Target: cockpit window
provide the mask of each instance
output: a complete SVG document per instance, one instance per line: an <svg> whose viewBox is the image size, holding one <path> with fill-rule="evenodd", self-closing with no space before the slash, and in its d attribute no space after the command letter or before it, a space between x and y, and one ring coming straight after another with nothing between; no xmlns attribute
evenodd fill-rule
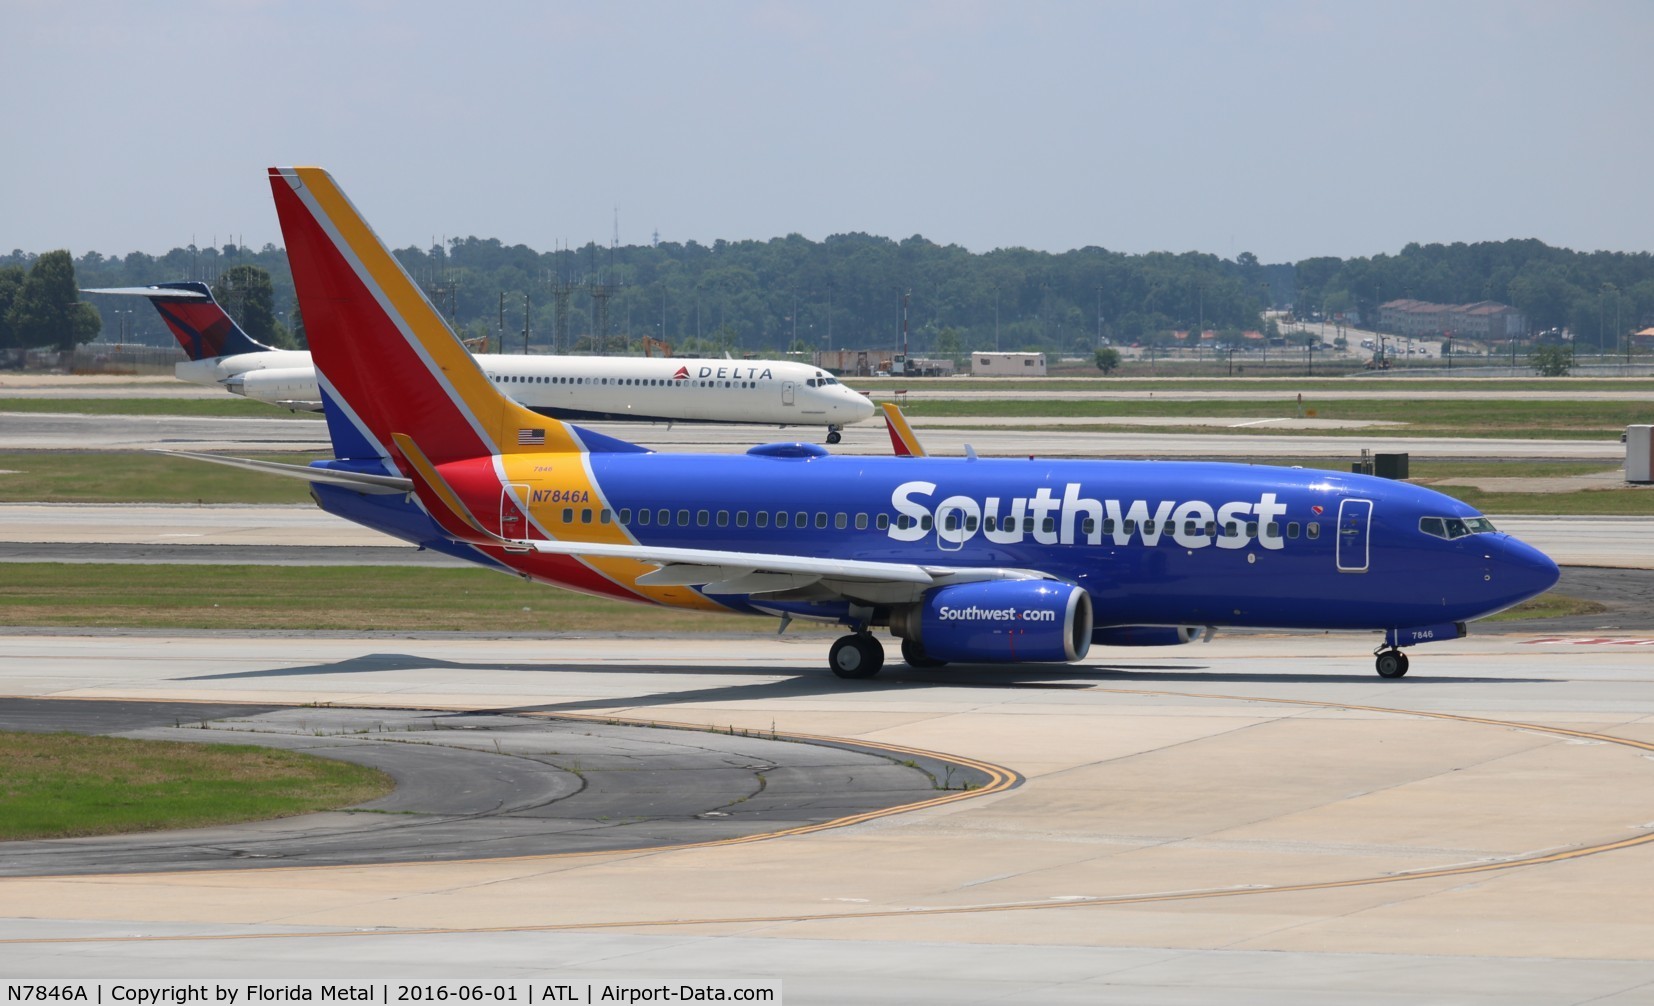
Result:
<svg viewBox="0 0 1654 1006"><path fill-rule="evenodd" d="M1496 532L1493 524L1485 517L1460 518L1459 517L1420 517L1419 528L1421 532L1435 537L1451 540L1473 534Z"/></svg>

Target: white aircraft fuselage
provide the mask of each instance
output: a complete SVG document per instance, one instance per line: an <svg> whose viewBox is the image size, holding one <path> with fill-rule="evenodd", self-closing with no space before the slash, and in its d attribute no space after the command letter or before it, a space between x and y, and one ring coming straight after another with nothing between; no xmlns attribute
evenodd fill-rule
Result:
<svg viewBox="0 0 1654 1006"><path fill-rule="evenodd" d="M866 397L839 383L831 374L810 365L788 361L666 358L479 354L474 359L505 395L542 414L562 419L740 423L837 427L869 419L876 410ZM268 351L179 363L176 376L192 383L223 386L236 394L282 407L320 409L320 390L307 351Z"/></svg>

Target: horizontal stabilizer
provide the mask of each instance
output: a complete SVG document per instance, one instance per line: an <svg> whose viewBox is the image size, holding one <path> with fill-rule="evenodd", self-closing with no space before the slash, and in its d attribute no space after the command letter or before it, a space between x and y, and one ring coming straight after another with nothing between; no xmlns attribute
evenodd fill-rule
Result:
<svg viewBox="0 0 1654 1006"><path fill-rule="evenodd" d="M352 472L338 469L320 468L191 452L160 450L153 450L152 453L220 464L232 467L352 488L362 492L386 494L399 493L404 494L414 492L413 481L405 477Z"/></svg>
<svg viewBox="0 0 1654 1006"><path fill-rule="evenodd" d="M139 287L105 288L83 288L80 293L142 296L154 299L203 301L212 299L209 294L191 289L161 286L144 286Z"/></svg>

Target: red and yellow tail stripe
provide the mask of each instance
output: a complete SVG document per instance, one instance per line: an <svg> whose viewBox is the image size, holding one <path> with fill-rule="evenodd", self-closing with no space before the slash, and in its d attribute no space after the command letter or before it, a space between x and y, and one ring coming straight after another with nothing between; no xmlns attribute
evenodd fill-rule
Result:
<svg viewBox="0 0 1654 1006"><path fill-rule="evenodd" d="M270 168L270 178L316 368L348 403L379 445L389 445L392 432L414 432L435 462L482 455L581 451L581 446L565 424L532 413L499 393L414 282L328 174L319 168Z"/></svg>
<svg viewBox="0 0 1654 1006"><path fill-rule="evenodd" d="M892 443L893 453L898 456L926 457L925 450L897 404L887 402L880 405L885 416L886 424Z"/></svg>
<svg viewBox="0 0 1654 1006"><path fill-rule="evenodd" d="M421 493L421 502L444 529L465 541L486 537L525 538L536 532L550 538L636 544L627 529L617 523L563 523L561 505L536 505L536 490L553 490L564 500L572 493L595 508L611 508L593 474L585 448L570 426L527 410L500 393L327 172L317 168L271 168L269 175L315 364L323 380L384 457L418 470L431 491ZM500 560L532 575L580 590L716 611L724 608L687 587L641 587L636 580L656 567L631 560L512 555L496 544L478 541Z"/></svg>

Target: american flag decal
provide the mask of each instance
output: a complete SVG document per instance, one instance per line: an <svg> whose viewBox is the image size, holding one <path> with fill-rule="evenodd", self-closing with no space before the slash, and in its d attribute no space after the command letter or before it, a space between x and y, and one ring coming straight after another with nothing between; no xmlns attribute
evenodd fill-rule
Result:
<svg viewBox="0 0 1654 1006"><path fill-rule="evenodd" d="M546 442L545 428L537 428L531 429L519 428L516 442L520 446L544 446Z"/></svg>

